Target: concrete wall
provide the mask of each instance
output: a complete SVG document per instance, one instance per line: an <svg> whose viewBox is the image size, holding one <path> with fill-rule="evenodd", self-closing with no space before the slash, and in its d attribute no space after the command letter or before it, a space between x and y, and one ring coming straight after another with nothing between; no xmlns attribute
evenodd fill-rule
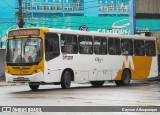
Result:
<svg viewBox="0 0 160 115"><path fill-rule="evenodd" d="M4 49L0 49L0 76L4 76L5 74L5 56L6 50Z"/></svg>
<svg viewBox="0 0 160 115"><path fill-rule="evenodd" d="M136 0L136 13L142 13L155 14L159 14L160 12L160 0Z"/></svg>

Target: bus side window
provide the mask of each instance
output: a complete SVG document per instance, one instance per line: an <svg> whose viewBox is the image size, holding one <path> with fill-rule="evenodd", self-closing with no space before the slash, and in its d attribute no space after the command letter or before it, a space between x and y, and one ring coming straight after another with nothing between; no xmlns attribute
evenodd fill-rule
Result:
<svg viewBox="0 0 160 115"><path fill-rule="evenodd" d="M61 37L61 52L64 53L73 54L77 54L78 52L77 37L76 35L70 35L62 34Z"/></svg>
<svg viewBox="0 0 160 115"><path fill-rule="evenodd" d="M95 37L94 40L94 53L97 54L107 54L107 39L102 37Z"/></svg>
<svg viewBox="0 0 160 115"><path fill-rule="evenodd" d="M155 41L145 41L146 55L147 56L156 56L156 50L155 45Z"/></svg>
<svg viewBox="0 0 160 115"><path fill-rule="evenodd" d="M45 36L45 56L47 61L48 61L60 55L59 48L59 36L57 34L51 33L47 33Z"/></svg>
<svg viewBox="0 0 160 115"><path fill-rule="evenodd" d="M79 53L84 54L92 54L93 52L93 41L91 36L80 36L78 37L79 43Z"/></svg>
<svg viewBox="0 0 160 115"><path fill-rule="evenodd" d="M144 40L134 40L134 54L137 56L144 56L145 55L145 51Z"/></svg>
<svg viewBox="0 0 160 115"><path fill-rule="evenodd" d="M109 38L108 41L108 51L110 55L120 55L121 54L120 43L120 39L118 38Z"/></svg>
<svg viewBox="0 0 160 115"><path fill-rule="evenodd" d="M133 55L133 44L132 40L128 39L121 39L121 49L122 55Z"/></svg>

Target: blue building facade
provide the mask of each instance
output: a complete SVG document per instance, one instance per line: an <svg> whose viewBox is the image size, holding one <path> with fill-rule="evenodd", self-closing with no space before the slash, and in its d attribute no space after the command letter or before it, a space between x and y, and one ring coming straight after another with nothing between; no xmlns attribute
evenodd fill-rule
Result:
<svg viewBox="0 0 160 115"><path fill-rule="evenodd" d="M89 27L90 32L91 31L96 31L101 28L101 29L112 28L107 26L112 24L106 23L106 18L109 17L127 17L128 19L129 11L129 7L128 9L129 1L130 0L22 0L22 2L23 16L25 20L25 24L24 27L47 27L71 29L79 29L79 27L84 25ZM0 37L2 42L3 36L5 36L7 31L13 29L17 28L18 18L19 5L19 1L17 0L1 0L0 3ZM107 22L111 22L112 18L110 18Z"/></svg>
<svg viewBox="0 0 160 115"><path fill-rule="evenodd" d="M127 31L125 26L125 30L122 29L118 30L116 28L116 33L114 27L112 28L112 24L117 21L125 19L125 21L122 21L122 24L127 23L128 25L129 21L129 0L23 0L23 15L25 19L26 24L25 25L26 27L37 26L51 27L55 28L72 29L76 30L80 28L81 26L85 26L87 27L89 31L95 31L106 32L115 33L129 34L129 26L127 26ZM16 5L16 15L18 15L18 2L17 0L15 7ZM113 30L111 31L106 31L109 30L111 29Z"/></svg>
<svg viewBox="0 0 160 115"><path fill-rule="evenodd" d="M16 20L15 15L16 17L15 12L16 12L15 9L15 5L14 0L5 0L7 1L0 0L0 48L4 46L5 46L5 42L3 41L5 41L5 37L4 36L6 35L6 31L11 27L16 24Z"/></svg>
<svg viewBox="0 0 160 115"><path fill-rule="evenodd" d="M78 30L82 27L86 27L88 31L96 31L108 33L130 34L130 17L131 9L129 3L130 3L135 0L22 0L23 18L24 16L25 23L24 27L47 27ZM18 18L19 4L18 0L1 0L0 3L0 35L1 41L3 41L7 31L13 29L17 28ZM160 29L160 20L146 20L142 19L144 20L136 20L136 32L148 32L159 31Z"/></svg>
<svg viewBox="0 0 160 115"><path fill-rule="evenodd" d="M59 17L76 16L109 16L128 15L129 11L129 0L23 0L23 6L24 16L27 18L50 18ZM17 10L15 11L18 11L18 0L17 0L15 4Z"/></svg>

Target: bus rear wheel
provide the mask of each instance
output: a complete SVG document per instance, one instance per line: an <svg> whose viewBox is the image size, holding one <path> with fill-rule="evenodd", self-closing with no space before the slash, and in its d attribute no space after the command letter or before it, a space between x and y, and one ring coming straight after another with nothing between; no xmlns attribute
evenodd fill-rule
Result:
<svg viewBox="0 0 160 115"><path fill-rule="evenodd" d="M30 86L31 90L35 91L38 90L39 86L38 84L30 83L29 84L29 88Z"/></svg>
<svg viewBox="0 0 160 115"><path fill-rule="evenodd" d="M93 87L101 87L104 83L104 81L90 81L90 83L91 83Z"/></svg>
<svg viewBox="0 0 160 115"><path fill-rule="evenodd" d="M71 84L71 73L69 71L65 71L62 75L61 80L61 87L64 89L69 89Z"/></svg>
<svg viewBox="0 0 160 115"><path fill-rule="evenodd" d="M126 69L123 73L122 78L122 84L125 86L129 85L131 77L131 75L129 71L127 70Z"/></svg>
<svg viewBox="0 0 160 115"><path fill-rule="evenodd" d="M123 80L116 80L115 82L117 86L125 86L129 85L131 77L131 75L129 71L130 70L124 70L122 74L122 78L121 79Z"/></svg>

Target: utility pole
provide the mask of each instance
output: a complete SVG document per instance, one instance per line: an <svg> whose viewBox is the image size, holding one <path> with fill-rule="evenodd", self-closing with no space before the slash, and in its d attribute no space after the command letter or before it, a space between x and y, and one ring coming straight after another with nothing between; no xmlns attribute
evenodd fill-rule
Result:
<svg viewBox="0 0 160 115"><path fill-rule="evenodd" d="M18 18L18 26L19 28L23 28L24 24L25 24L23 16L22 5L22 0L17 0L19 1L19 5Z"/></svg>

